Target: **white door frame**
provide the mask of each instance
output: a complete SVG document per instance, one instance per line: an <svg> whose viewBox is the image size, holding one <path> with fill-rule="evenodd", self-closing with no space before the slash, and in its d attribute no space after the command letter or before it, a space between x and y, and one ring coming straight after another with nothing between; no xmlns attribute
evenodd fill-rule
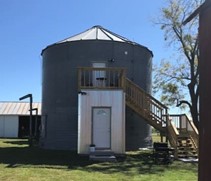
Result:
<svg viewBox="0 0 211 181"><path fill-rule="evenodd" d="M94 131L95 128L93 127L95 127L94 122L94 110L97 109L103 109L101 110L105 109L109 110L110 116L109 114L108 125L107 123L108 127L104 127L106 128L104 129L102 134L106 134L107 138L102 138L102 140L107 140L105 141L109 143L102 143L100 146L96 145L97 150L98 149L111 149L111 113L112 115L111 111L111 107L92 107L92 143L95 144L96 144L95 141L95 139L97 138L93 137L97 135L94 135L96 132L94 133L95 129ZM98 134L97 137L99 139L101 138L99 133L98 132L99 136ZM104 145L104 146L101 145L105 144Z"/></svg>
<svg viewBox="0 0 211 181"><path fill-rule="evenodd" d="M104 88L105 84L105 81L103 80L97 80L100 79L105 79L106 77L106 72L102 70L100 71L93 71L93 78L92 82L93 80L93 85L97 87L100 86L100 87L103 86ZM95 68L106 68L107 64L106 66L106 62L92 62L92 67Z"/></svg>

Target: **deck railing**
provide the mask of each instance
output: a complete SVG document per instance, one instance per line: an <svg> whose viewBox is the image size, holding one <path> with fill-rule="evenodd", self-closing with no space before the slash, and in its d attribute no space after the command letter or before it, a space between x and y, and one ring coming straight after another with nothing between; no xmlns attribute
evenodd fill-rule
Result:
<svg viewBox="0 0 211 181"><path fill-rule="evenodd" d="M182 114L180 115L174 114L176 115L170 115L170 119L171 121L176 127L180 135L189 136L193 143L195 148L198 149L199 141L198 143L199 138L199 134L197 129L194 124L193 121L190 121L186 114Z"/></svg>
<svg viewBox="0 0 211 181"><path fill-rule="evenodd" d="M186 114L171 114L170 117L171 120L176 127L180 133L192 131L196 132L197 135L198 133L198 131L192 121L190 121Z"/></svg>
<svg viewBox="0 0 211 181"><path fill-rule="evenodd" d="M78 69L78 86L79 90L84 89L124 89L125 75L126 68L112 68L111 67L107 68L103 68L85 67L81 67L79 68Z"/></svg>

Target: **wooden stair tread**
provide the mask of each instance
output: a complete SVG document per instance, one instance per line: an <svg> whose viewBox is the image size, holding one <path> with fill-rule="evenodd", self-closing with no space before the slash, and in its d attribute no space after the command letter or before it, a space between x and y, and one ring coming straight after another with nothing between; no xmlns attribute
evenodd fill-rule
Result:
<svg viewBox="0 0 211 181"><path fill-rule="evenodd" d="M198 149L197 147L198 141L195 141L190 135L190 133L188 133L187 128L182 128L178 129L169 121L168 116L167 107L154 98L148 94L137 85L128 79L126 77L126 91L125 89L126 95L126 105L129 107L140 116L146 120L148 124L152 126L156 129L165 134L169 139L171 146L177 149L178 155L178 156L182 157L182 154L178 152L181 151L185 152L185 157L191 153L197 155Z"/></svg>

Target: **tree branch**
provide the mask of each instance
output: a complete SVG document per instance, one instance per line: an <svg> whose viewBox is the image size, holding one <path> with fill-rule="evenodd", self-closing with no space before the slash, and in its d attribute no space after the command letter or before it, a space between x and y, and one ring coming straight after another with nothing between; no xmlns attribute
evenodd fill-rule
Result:
<svg viewBox="0 0 211 181"><path fill-rule="evenodd" d="M182 45L182 47L184 51L185 56L186 56L190 63L191 63L192 60L188 53L187 49L186 48L185 42L183 40L182 33L182 29L180 33L176 28L176 27L173 26L172 28L178 38Z"/></svg>
<svg viewBox="0 0 211 181"><path fill-rule="evenodd" d="M198 101L199 93L199 86L200 88L199 84L196 89L196 91L195 95L197 98Z"/></svg>
<svg viewBox="0 0 211 181"><path fill-rule="evenodd" d="M180 100L182 101L177 100L177 104L176 107L179 107L183 104L187 104L189 107L191 111L192 107L192 106L188 101L184 100Z"/></svg>
<svg viewBox="0 0 211 181"><path fill-rule="evenodd" d="M178 80L178 78L185 80L191 81L190 80L192 79L186 76L181 76L183 75L179 76L173 76L170 74L165 73L163 72L159 72L164 76L168 77L170 78L166 80L169 81L170 81L174 79Z"/></svg>

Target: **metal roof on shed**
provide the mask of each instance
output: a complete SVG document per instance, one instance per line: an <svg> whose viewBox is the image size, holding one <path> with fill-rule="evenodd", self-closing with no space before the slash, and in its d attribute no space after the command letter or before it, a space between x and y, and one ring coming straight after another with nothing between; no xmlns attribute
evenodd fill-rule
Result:
<svg viewBox="0 0 211 181"><path fill-rule="evenodd" d="M0 102L0 115L29 115L30 113L29 111L30 107L29 102ZM41 103L33 103L32 106L32 108L38 108L38 115L41 115ZM33 111L33 114L35 114L35 111Z"/></svg>

